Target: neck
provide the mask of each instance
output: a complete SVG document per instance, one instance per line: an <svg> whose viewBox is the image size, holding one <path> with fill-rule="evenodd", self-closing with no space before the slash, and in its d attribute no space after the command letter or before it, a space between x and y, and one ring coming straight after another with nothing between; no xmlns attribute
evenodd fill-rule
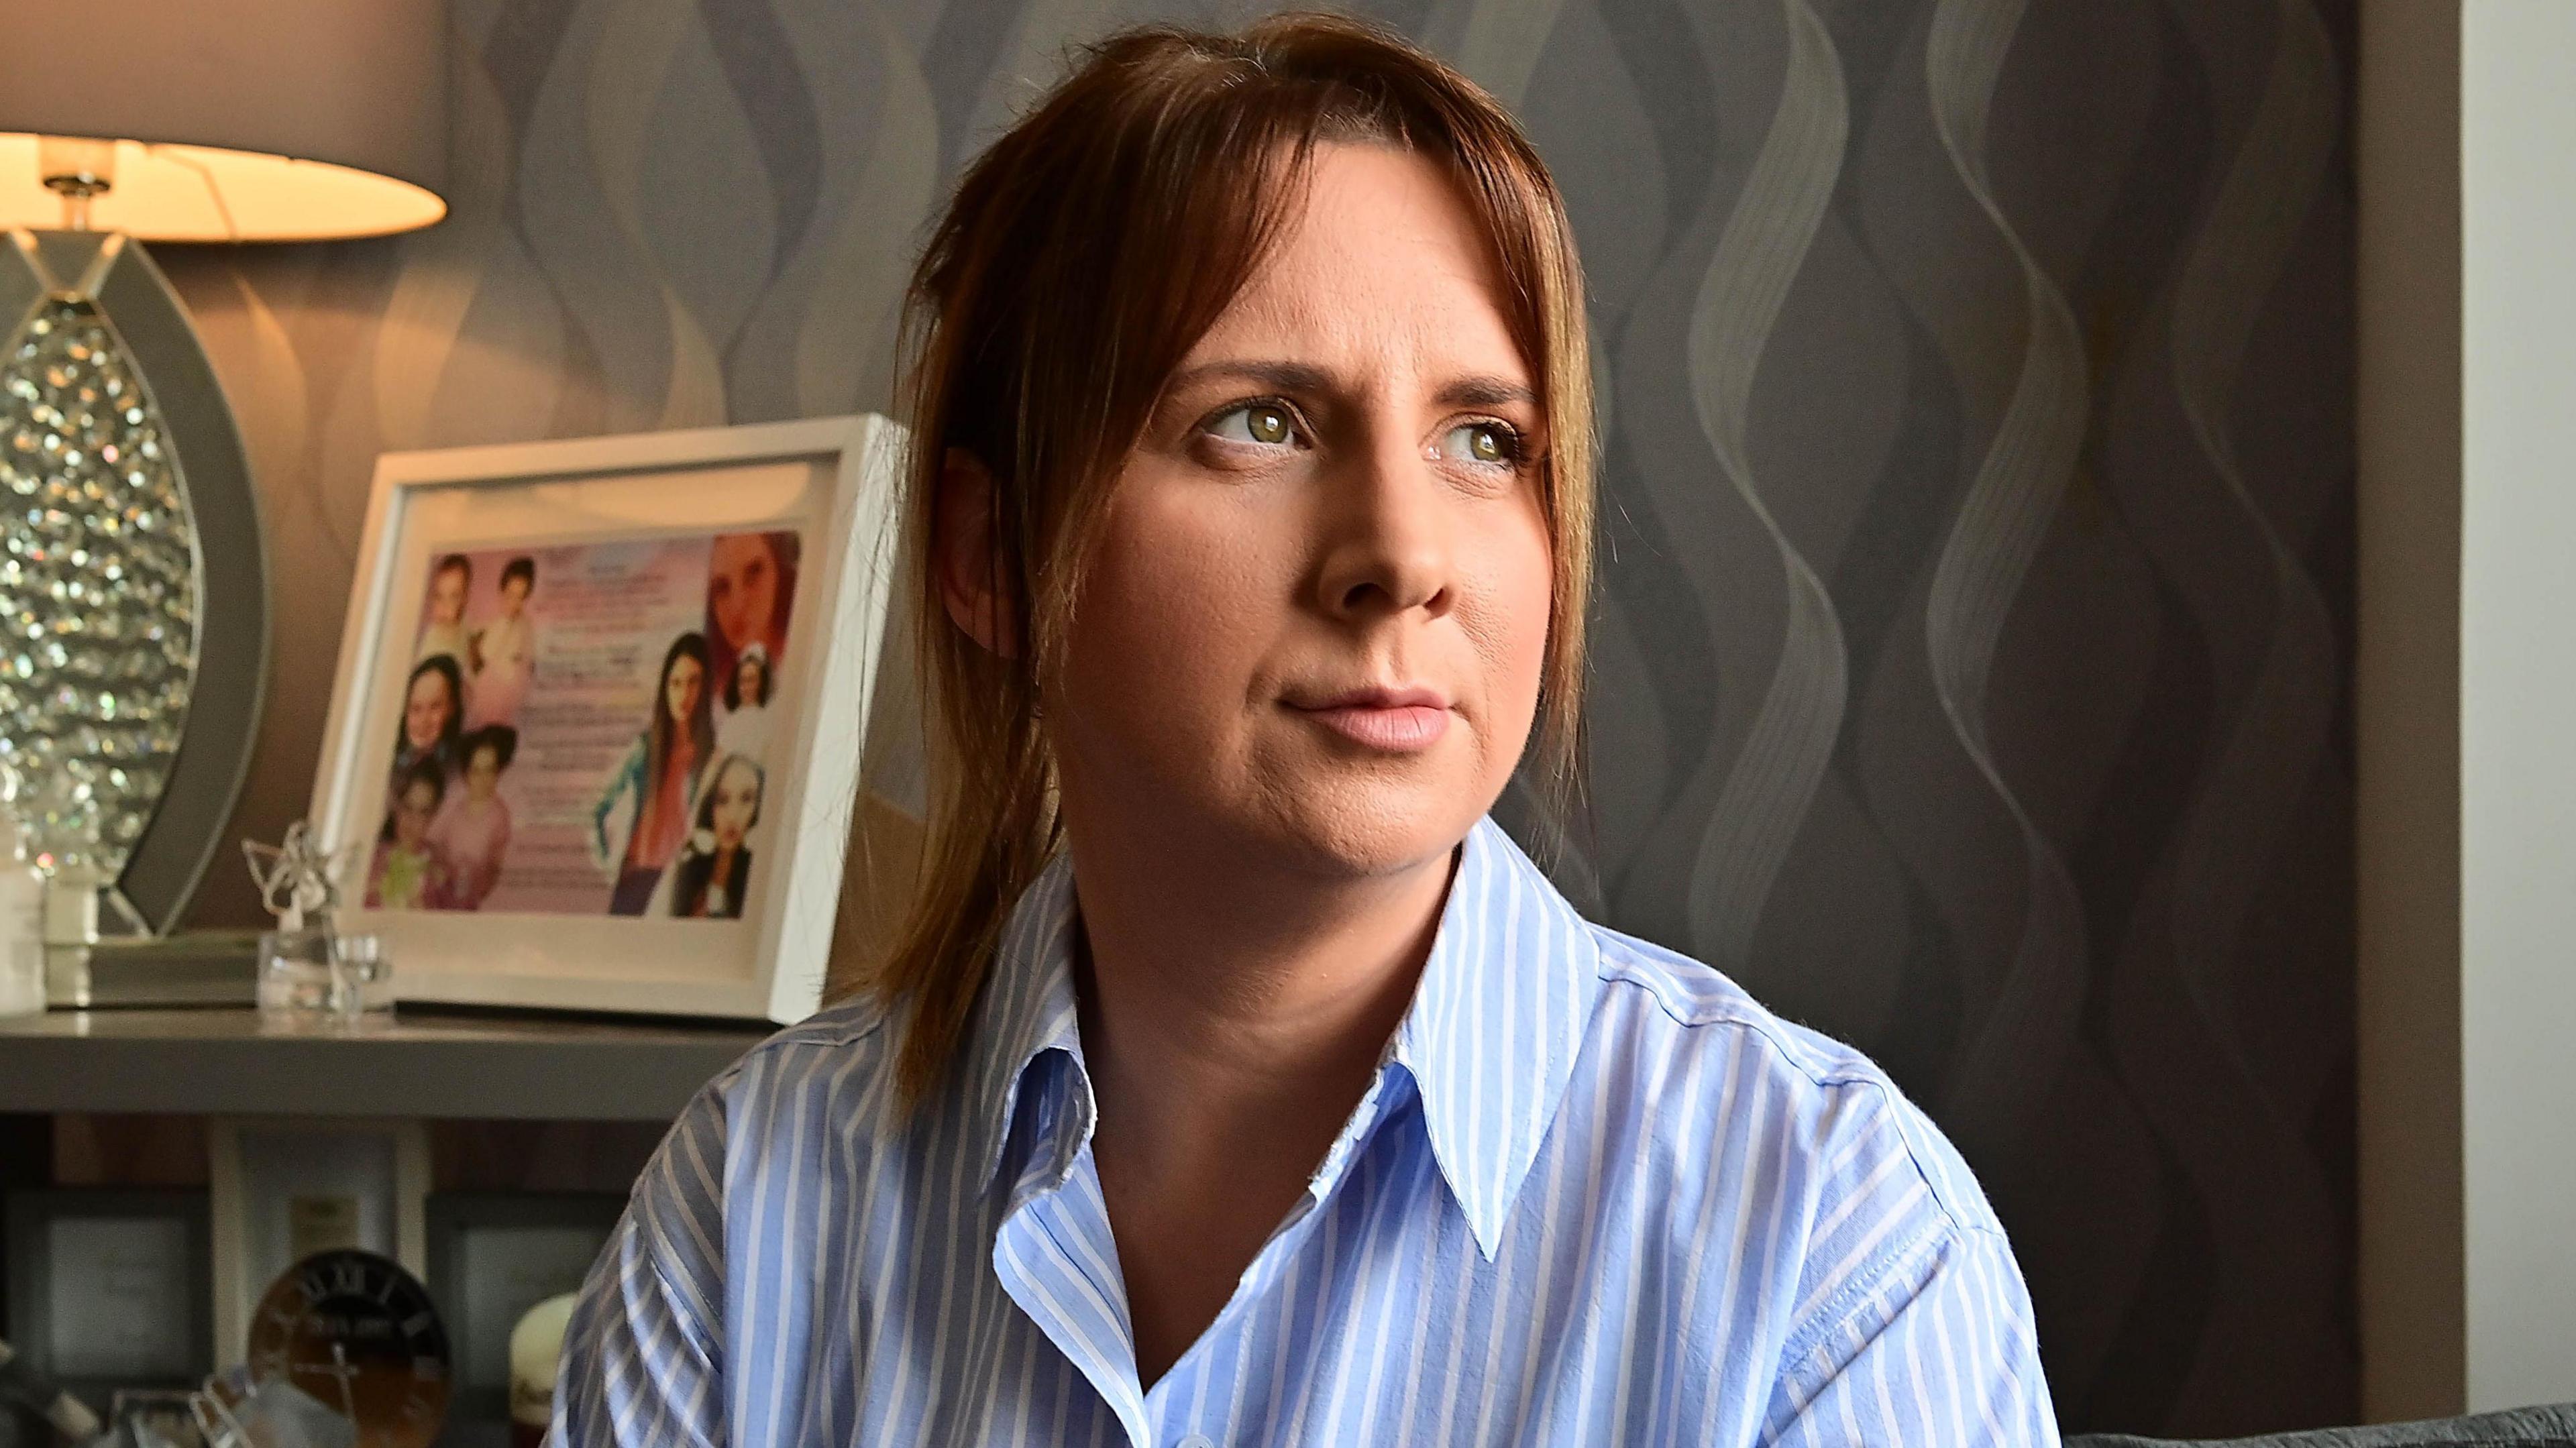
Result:
<svg viewBox="0 0 2576 1448"><path fill-rule="evenodd" d="M1369 1084L1387 1041L1409 1005L1445 900L1453 853L1446 851L1383 876L1333 878L1260 863L1172 830L1167 822L1086 820L1067 813L1067 833L1075 867L1085 947L1077 988L1084 1054L1101 1110L1102 1148L1148 1179L1240 1178L1245 1168L1301 1186Z"/></svg>

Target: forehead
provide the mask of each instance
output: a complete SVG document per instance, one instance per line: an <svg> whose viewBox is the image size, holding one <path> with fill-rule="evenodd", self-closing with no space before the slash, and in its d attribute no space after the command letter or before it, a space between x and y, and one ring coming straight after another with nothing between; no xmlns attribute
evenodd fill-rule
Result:
<svg viewBox="0 0 2576 1448"><path fill-rule="evenodd" d="M1435 163L1414 152L1368 144L1325 144L1315 151L1303 202L1268 255L1183 363L1185 367L1231 358L1294 359L1323 364L1345 372L1477 373L1525 379L1527 372L1500 307L1499 271L1488 240L1455 184Z"/></svg>

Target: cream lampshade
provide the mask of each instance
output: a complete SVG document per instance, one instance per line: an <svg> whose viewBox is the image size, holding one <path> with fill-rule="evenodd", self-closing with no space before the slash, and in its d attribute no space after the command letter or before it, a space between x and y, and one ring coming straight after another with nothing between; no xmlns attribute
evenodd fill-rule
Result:
<svg viewBox="0 0 2576 1448"><path fill-rule="evenodd" d="M267 565L245 453L215 374L167 281L137 242L311 241L383 235L429 225L444 217L446 0L110 0L59 4L0 29L0 755L29 786L11 802L58 890L115 930L170 930L221 842L255 739L267 679Z"/></svg>
<svg viewBox="0 0 2576 1448"><path fill-rule="evenodd" d="M0 228L74 228L65 204L92 190L84 229L122 232L145 241L289 241L380 235L429 225L444 216L446 12L439 0L117 0L62 8L8 27L0 52Z"/></svg>

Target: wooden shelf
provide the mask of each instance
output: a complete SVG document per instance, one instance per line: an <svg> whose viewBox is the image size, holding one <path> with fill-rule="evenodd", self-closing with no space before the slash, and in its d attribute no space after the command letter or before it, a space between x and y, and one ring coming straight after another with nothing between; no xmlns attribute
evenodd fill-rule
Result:
<svg viewBox="0 0 2576 1448"><path fill-rule="evenodd" d="M646 1023L422 1013L406 1007L394 1022L346 1034L286 1033L263 1027L255 1011L246 1008L53 1011L40 1016L0 1020L0 1111L582 1120L671 1120L701 1086L773 1029L754 1024Z"/></svg>

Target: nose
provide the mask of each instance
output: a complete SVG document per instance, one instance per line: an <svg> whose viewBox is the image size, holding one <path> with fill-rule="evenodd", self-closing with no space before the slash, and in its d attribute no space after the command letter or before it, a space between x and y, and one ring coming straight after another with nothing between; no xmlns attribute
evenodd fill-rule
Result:
<svg viewBox="0 0 2576 1448"><path fill-rule="evenodd" d="M1324 494L1325 545L1316 579L1317 604L1329 615L1357 622L1421 609L1434 616L1447 613L1454 599L1454 519L1451 503L1429 459L1395 427L1372 428L1369 444L1346 455L1346 461L1328 476Z"/></svg>

